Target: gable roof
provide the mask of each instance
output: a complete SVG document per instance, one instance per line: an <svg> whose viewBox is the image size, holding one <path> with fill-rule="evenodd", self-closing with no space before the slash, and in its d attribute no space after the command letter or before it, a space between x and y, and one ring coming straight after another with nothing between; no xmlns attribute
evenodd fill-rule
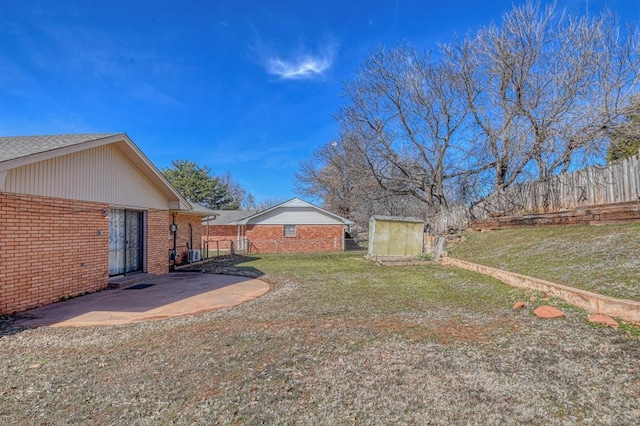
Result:
<svg viewBox="0 0 640 426"><path fill-rule="evenodd" d="M74 153L105 145L114 144L145 177L169 200L170 208L174 210L187 211L194 210L190 203L181 196L162 174L125 133L110 133L108 134L79 134L0 137L0 175L6 171L38 162Z"/></svg>
<svg viewBox="0 0 640 426"><path fill-rule="evenodd" d="M261 216L266 215L275 210L281 208L304 208L313 209L330 217L346 225L352 225L355 223L347 219L342 217L321 208L298 198L294 198L287 201L260 212L254 214L236 222L238 224L247 224L251 221L260 217Z"/></svg>

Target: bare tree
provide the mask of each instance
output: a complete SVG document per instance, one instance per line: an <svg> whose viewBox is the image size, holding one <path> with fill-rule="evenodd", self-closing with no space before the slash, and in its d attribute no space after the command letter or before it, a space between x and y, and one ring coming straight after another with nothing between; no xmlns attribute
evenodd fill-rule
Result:
<svg viewBox="0 0 640 426"><path fill-rule="evenodd" d="M260 212L268 209L282 203L287 200L276 197L268 198L256 201L254 194L249 194L244 200L240 207L244 210L256 210Z"/></svg>
<svg viewBox="0 0 640 426"><path fill-rule="evenodd" d="M298 193L316 198L321 198L325 207L335 213L347 218L351 218L351 202L355 197L355 192L358 187L355 178L356 167L350 163L343 144L335 141L327 144L315 152L310 159L301 163L299 172L296 173L296 179L295 188Z"/></svg>
<svg viewBox="0 0 640 426"><path fill-rule="evenodd" d="M300 169L296 176L296 192L303 195L323 199L323 207L335 213L358 222L368 221L368 208L373 200L380 199L382 190L371 174L362 155L362 148L358 146L360 142L356 138L342 134L340 138L327 144L316 151L310 159L301 163ZM363 216L363 211L367 211L365 219Z"/></svg>
<svg viewBox="0 0 640 426"><path fill-rule="evenodd" d="M448 52L463 66L465 91L476 129L475 136L482 162L494 165L494 190L501 190L524 178L536 177L542 179L588 163L591 156L602 157L607 140L605 129L621 119L621 107L626 104L638 81L638 55L634 45L635 29L630 28L623 34L614 15L606 11L595 17L573 17L564 13L558 15L552 5L540 10L539 5L528 3L505 14L501 25L489 25Z"/></svg>
<svg viewBox="0 0 640 426"><path fill-rule="evenodd" d="M315 152L311 159L303 162L297 175L296 190L299 194L323 199L323 208L350 219L365 228L371 215L394 215L423 217L426 213L425 204L414 198L395 194L382 187L370 172L370 167L364 152L363 141L352 134L342 134L338 139L327 144Z"/></svg>
<svg viewBox="0 0 640 426"><path fill-rule="evenodd" d="M246 201L254 195L248 193L240 184L240 183L234 180L229 171L226 174L219 177L221 183L226 187L231 200L223 209L227 210L236 209L242 208L246 203Z"/></svg>
<svg viewBox="0 0 640 426"><path fill-rule="evenodd" d="M610 137L614 132L632 128L629 113L633 98L638 92L640 57L636 41L639 32L632 26L621 30L616 17L607 10L596 16L577 17L529 2L506 13L500 23L483 28L451 46L442 46L436 61L424 51L405 45L391 49L379 48L363 62L354 80L345 85L345 105L336 115L340 133L336 143L325 146L303 165L299 175L301 190L320 197L337 212L351 218L361 214L363 204L378 214L391 211L417 212L422 216L433 215L453 202L474 203L478 198L533 178L544 179L602 159Z"/></svg>
<svg viewBox="0 0 640 426"><path fill-rule="evenodd" d="M344 93L349 103L337 116L343 130L362 142L359 147L370 173L381 187L393 194L412 196L426 204L435 212L448 204L444 181L462 172L454 168L454 155L452 151L454 139L464 124L467 111L467 105L460 93L459 71L453 61L434 63L427 54L405 45L389 50L381 47L365 61L353 82L346 85Z"/></svg>

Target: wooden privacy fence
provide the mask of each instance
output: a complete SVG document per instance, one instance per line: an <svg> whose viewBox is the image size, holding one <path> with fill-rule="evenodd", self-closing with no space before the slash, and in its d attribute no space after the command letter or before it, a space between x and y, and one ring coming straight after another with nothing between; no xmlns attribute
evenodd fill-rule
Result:
<svg viewBox="0 0 640 426"><path fill-rule="evenodd" d="M503 191L493 193L472 206L457 205L442 212L427 221L431 233L438 235L468 227L470 221L476 219L486 219L496 215L514 214L523 212L534 213L556 212L562 210L588 206L597 206L636 201L640 200L640 157L637 155L603 167L592 166L575 172L562 174L543 180L514 185Z"/></svg>
<svg viewBox="0 0 640 426"><path fill-rule="evenodd" d="M425 229L431 235L442 235L456 231L466 229L469 225L471 219L471 213L468 206L464 205L455 205L446 210L444 210L431 218L427 219Z"/></svg>

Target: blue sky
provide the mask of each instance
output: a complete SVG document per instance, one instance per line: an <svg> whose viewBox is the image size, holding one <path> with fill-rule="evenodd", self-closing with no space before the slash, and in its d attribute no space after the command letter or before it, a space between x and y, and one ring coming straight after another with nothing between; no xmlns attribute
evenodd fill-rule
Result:
<svg viewBox="0 0 640 426"><path fill-rule="evenodd" d="M100 0L58 1L3 0L0 9L0 136L45 134L126 132L159 168L170 166L172 159L188 159L211 167L215 174L229 173L259 201L272 198L287 199L294 196L294 175L301 160L308 159L312 152L335 137L336 128L332 116L343 102L341 95L343 83L352 79L360 62L378 46L405 42L435 51L437 43L450 41L493 21L520 1L490 0L409 1L405 0L349 1L295 1L191 0L173 1ZM598 13L605 5L627 22L640 22L640 0L560 0L557 7L580 13Z"/></svg>

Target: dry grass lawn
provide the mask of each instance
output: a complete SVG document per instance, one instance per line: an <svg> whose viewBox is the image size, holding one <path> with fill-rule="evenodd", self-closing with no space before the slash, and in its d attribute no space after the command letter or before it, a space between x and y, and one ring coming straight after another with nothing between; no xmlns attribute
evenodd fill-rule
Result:
<svg viewBox="0 0 640 426"><path fill-rule="evenodd" d="M535 227L499 230L487 232L467 231L464 235L465 242L450 251L450 255L474 262L579 288L609 296L640 301L640 224L625 224L627 225Z"/></svg>
<svg viewBox="0 0 640 426"><path fill-rule="evenodd" d="M592 326L585 322L585 312L549 300L567 313L566 319L540 320L530 314L535 305L513 312L513 303L530 295L469 272L433 267L381 268L353 254L320 256L268 256L245 259L233 266L247 274L260 274L275 285L271 293L241 306L200 315L132 325L94 328L15 330L5 321L0 342L0 424L328 424L640 424L640 338L626 331Z"/></svg>

